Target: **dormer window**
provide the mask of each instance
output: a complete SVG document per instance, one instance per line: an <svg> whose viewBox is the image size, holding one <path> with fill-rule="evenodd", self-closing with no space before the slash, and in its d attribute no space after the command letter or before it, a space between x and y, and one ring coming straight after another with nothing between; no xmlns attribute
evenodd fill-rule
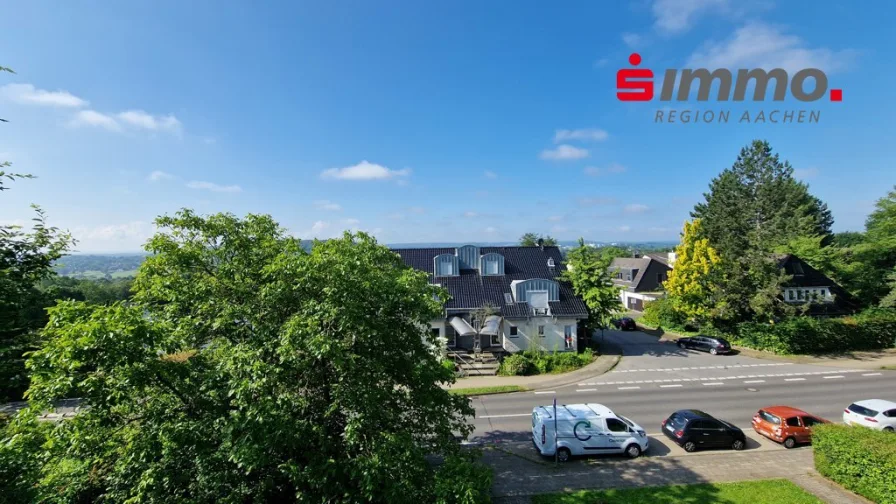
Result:
<svg viewBox="0 0 896 504"><path fill-rule="evenodd" d="M453 254L440 254L434 258L434 276L440 277L441 276L455 276L459 275L459 262L457 257Z"/></svg>
<svg viewBox="0 0 896 504"><path fill-rule="evenodd" d="M486 276L499 276L505 274L504 267L504 258L501 254L495 253L488 253L483 255L479 258L480 266L480 274Z"/></svg>

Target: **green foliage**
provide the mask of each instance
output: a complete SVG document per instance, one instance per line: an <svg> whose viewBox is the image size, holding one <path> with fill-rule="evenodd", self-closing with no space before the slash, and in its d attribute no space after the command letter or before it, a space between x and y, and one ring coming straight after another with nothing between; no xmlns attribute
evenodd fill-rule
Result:
<svg viewBox="0 0 896 504"><path fill-rule="evenodd" d="M751 348L783 354L810 354L857 350L866 350L896 347L896 310L870 309L854 317L823 319L808 317L794 317L774 324L747 322L737 325L737 334L730 336L734 343Z"/></svg>
<svg viewBox="0 0 896 504"><path fill-rule="evenodd" d="M520 376L569 372L591 363L594 359L594 353L589 349L581 353L571 352L548 352L536 350L528 350L506 357L499 368L498 374L504 376Z"/></svg>
<svg viewBox="0 0 896 504"><path fill-rule="evenodd" d="M554 238L548 235L544 235L533 233L526 233L520 237L520 246L538 246L538 241L539 239L543 240L543 246L556 246L558 242Z"/></svg>
<svg viewBox="0 0 896 504"><path fill-rule="evenodd" d="M478 497L482 482L451 480L469 471L454 435L468 436L472 429L465 419L474 413L467 398L450 394L441 387L455 378L428 349L433 339L424 327L441 312L443 290L434 295L426 274L407 268L396 255L363 233L317 243L309 253L268 216L248 215L244 220L225 213L204 218L187 210L156 220L160 231L147 245L153 255L141 266L131 302L100 306L65 300L51 309L43 346L28 359L32 383L27 395L37 409L61 398L80 397L90 408L51 429L37 473L24 476L40 501L45 502L433 502L454 495ZM444 471L427 462L432 454L453 461Z"/></svg>
<svg viewBox="0 0 896 504"><path fill-rule="evenodd" d="M790 481L782 479L747 481L731 483L712 483L613 489L607 490L583 490L569 493L537 495L531 499L534 504L673 504L821 504L822 502Z"/></svg>
<svg viewBox="0 0 896 504"><path fill-rule="evenodd" d="M707 238L700 238L701 228L701 219L696 219L692 222L685 222L680 245L675 249L677 260L664 285L672 308L684 318L698 323L711 319L716 304L714 296L721 277L721 259L717 252L711 247ZM670 320L680 317L675 314Z"/></svg>
<svg viewBox="0 0 896 504"><path fill-rule="evenodd" d="M673 300L666 298L660 298L645 304L643 314L639 321L646 325L658 328L677 330L684 330L687 321L683 315L675 308Z"/></svg>
<svg viewBox="0 0 896 504"><path fill-rule="evenodd" d="M449 359L445 359L441 361L441 365L447 370L453 373L456 371L456 366L453 360Z"/></svg>
<svg viewBox="0 0 896 504"><path fill-rule="evenodd" d="M465 456L451 456L440 466L435 476L435 482L432 502L439 504L487 504L491 502L491 486L493 478L493 473L490 467L478 462L474 458Z"/></svg>
<svg viewBox="0 0 896 504"><path fill-rule="evenodd" d="M34 501L37 494L34 482L38 480L43 457L43 451L51 425L38 421L35 415L26 413L10 419L0 418L0 492L4 502L15 503L26 503Z"/></svg>
<svg viewBox="0 0 896 504"><path fill-rule="evenodd" d="M122 301L130 299L133 282L133 278L124 278L112 280L86 280L67 277L55 276L44 280L39 283L39 288L49 300L69 300L84 301L90 304L111 304L117 301Z"/></svg>
<svg viewBox="0 0 896 504"><path fill-rule="evenodd" d="M832 424L813 428L813 451L816 469L819 473L850 490L880 504L896 504L896 438L893 434L864 428Z"/></svg>
<svg viewBox="0 0 896 504"><path fill-rule="evenodd" d="M604 258L596 248L585 245L584 240L580 238L577 247L569 251L567 257L568 269L563 272L562 278L570 283L576 295L583 299L588 310L589 317L586 330L589 334L595 328L608 326L612 318L623 309L619 295L619 288L614 285L610 277L609 269L612 258Z"/></svg>
<svg viewBox="0 0 896 504"><path fill-rule="evenodd" d="M141 264L146 260L146 254L130 254L128 255L70 255L56 262L53 266L59 275L77 278L103 278L108 279L134 277Z"/></svg>

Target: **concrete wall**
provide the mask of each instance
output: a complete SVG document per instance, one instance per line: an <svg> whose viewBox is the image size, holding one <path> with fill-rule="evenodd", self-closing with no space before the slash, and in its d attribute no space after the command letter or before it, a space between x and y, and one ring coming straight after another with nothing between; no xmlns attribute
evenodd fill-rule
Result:
<svg viewBox="0 0 896 504"><path fill-rule="evenodd" d="M620 293L620 299L623 305L626 310L635 310L632 300L640 300L640 303L642 310L645 303L655 300L663 296L651 295L643 293L638 293L621 290Z"/></svg>

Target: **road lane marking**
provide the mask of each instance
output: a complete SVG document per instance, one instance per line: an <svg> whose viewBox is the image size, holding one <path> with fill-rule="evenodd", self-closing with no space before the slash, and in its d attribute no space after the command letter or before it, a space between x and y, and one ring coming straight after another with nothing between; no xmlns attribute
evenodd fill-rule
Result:
<svg viewBox="0 0 896 504"><path fill-rule="evenodd" d="M805 378L788 378L784 380L788 382L795 381L804 381L807 379Z"/></svg>
<svg viewBox="0 0 896 504"><path fill-rule="evenodd" d="M523 417L527 417L531 416L531 413L524 413L522 414L513 414L493 415L489 415L477 417L476 418L486 419L495 418L500 418Z"/></svg>
<svg viewBox="0 0 896 504"><path fill-rule="evenodd" d="M627 386L625 387L618 387L618 390L628 390L639 389L642 387L638 386Z"/></svg>
<svg viewBox="0 0 896 504"><path fill-rule="evenodd" d="M748 380L743 382L744 384L759 383L765 383L765 380Z"/></svg>
<svg viewBox="0 0 896 504"><path fill-rule="evenodd" d="M536 391L533 393L538 394L554 394L557 392L553 391Z"/></svg>
<svg viewBox="0 0 896 504"><path fill-rule="evenodd" d="M861 375L863 376L879 376L883 374L881 373L877 372L879 373L865 373Z"/></svg>
<svg viewBox="0 0 896 504"><path fill-rule="evenodd" d="M840 375L836 375L832 376L825 376L822 378L827 379L833 379L844 378L844 376Z"/></svg>
<svg viewBox="0 0 896 504"><path fill-rule="evenodd" d="M661 388L668 388L683 387L683 385L681 384L667 384L665 385L660 385Z"/></svg>
<svg viewBox="0 0 896 504"><path fill-rule="evenodd" d="M577 389L576 392L593 392L597 390L596 388L590 388L586 389Z"/></svg>
<svg viewBox="0 0 896 504"><path fill-rule="evenodd" d="M725 384L722 382L712 382L710 383L703 383L704 386L720 386Z"/></svg>

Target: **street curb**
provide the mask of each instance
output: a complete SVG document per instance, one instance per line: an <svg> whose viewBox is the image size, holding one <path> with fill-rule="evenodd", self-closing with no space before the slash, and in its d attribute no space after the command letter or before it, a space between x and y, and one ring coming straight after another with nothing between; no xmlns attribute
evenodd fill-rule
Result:
<svg viewBox="0 0 896 504"><path fill-rule="evenodd" d="M548 381L536 385L534 384L529 387L532 391L544 390L552 388L564 387L572 385L577 385L581 380L590 379L605 374L615 368L621 359L621 355L601 355L598 359L610 357L603 362L598 362L593 371L586 374L583 373L581 377L572 379L569 377L559 378L554 381ZM571 372L574 373L581 370Z"/></svg>

